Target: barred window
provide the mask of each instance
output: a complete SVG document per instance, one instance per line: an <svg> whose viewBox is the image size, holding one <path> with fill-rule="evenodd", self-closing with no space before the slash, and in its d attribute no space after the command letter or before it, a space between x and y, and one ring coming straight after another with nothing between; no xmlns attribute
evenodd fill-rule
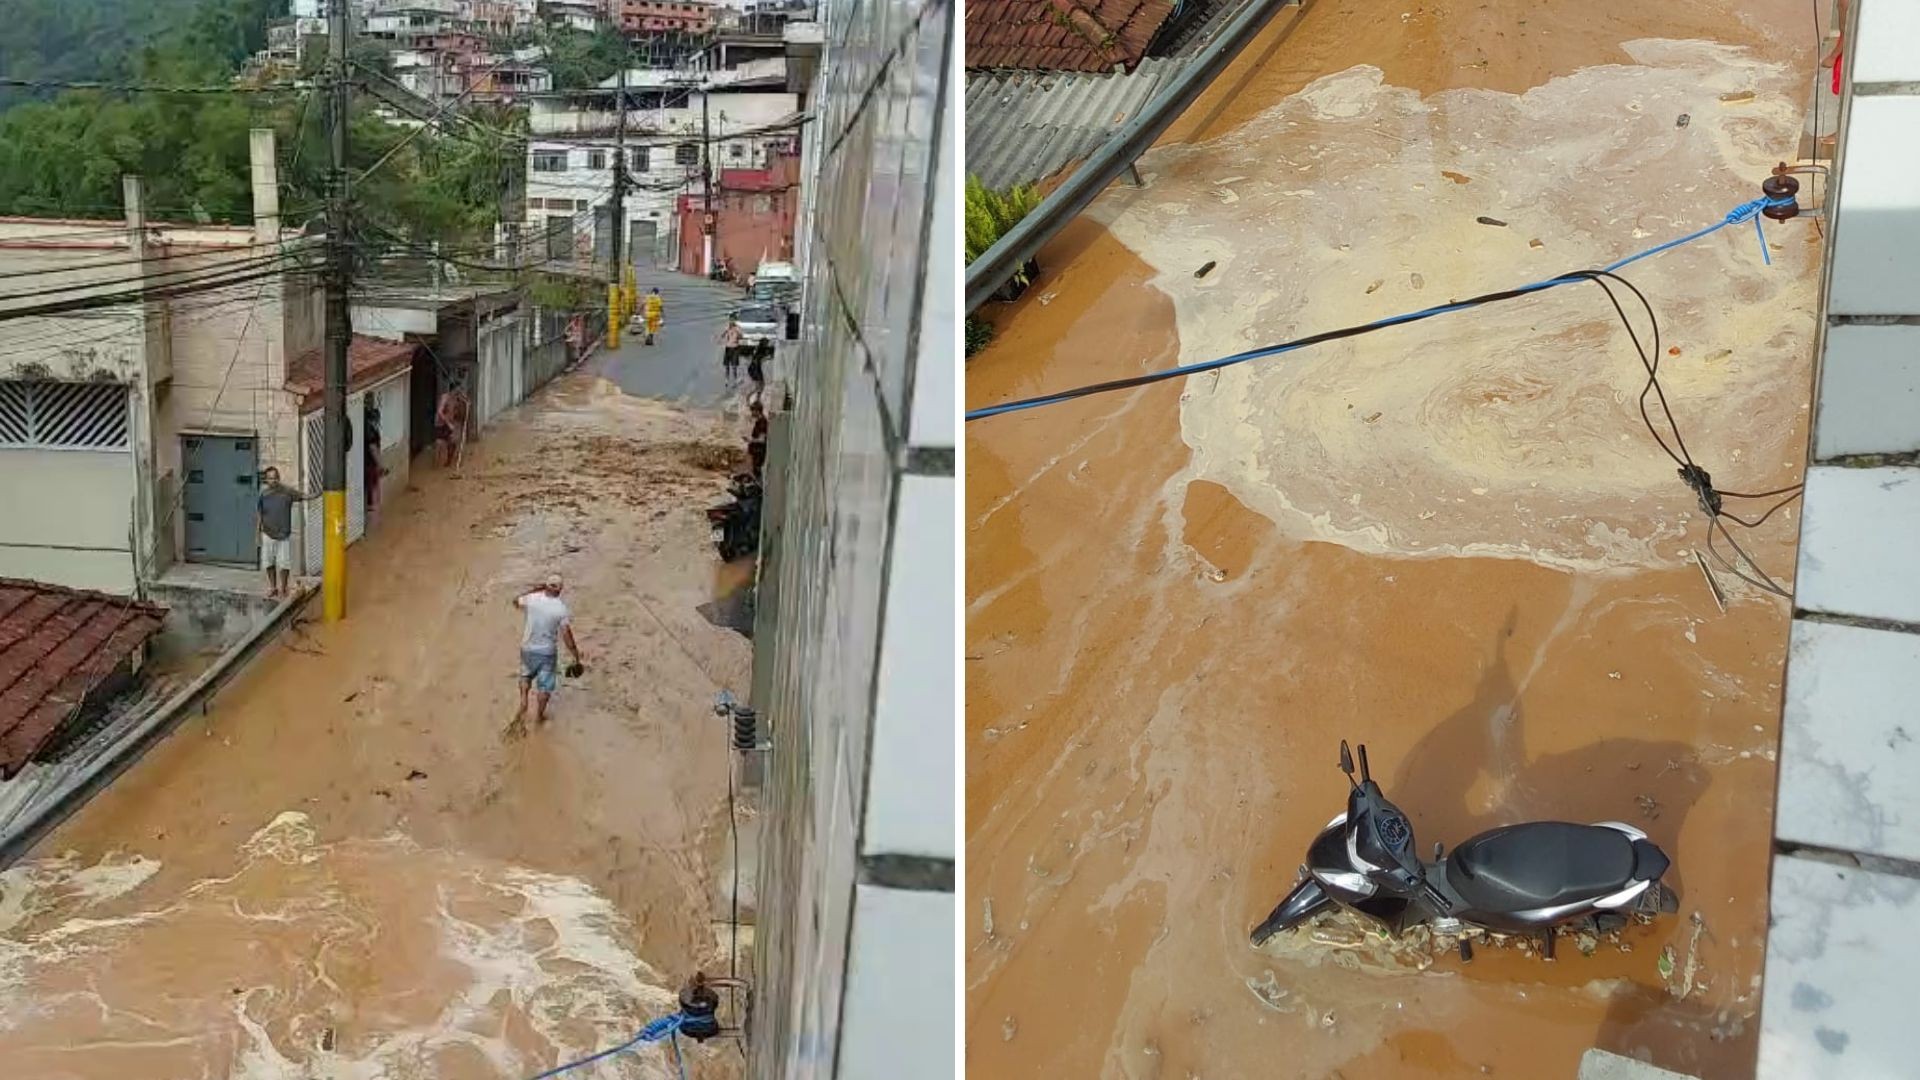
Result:
<svg viewBox="0 0 1920 1080"><path fill-rule="evenodd" d="M130 423L125 386L111 383L65 383L46 381L0 380L0 447L103 450L127 449L130 439Z"/></svg>

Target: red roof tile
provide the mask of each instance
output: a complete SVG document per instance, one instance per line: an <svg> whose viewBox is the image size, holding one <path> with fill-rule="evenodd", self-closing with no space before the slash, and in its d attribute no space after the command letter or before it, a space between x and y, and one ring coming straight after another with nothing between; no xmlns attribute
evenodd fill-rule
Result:
<svg viewBox="0 0 1920 1080"><path fill-rule="evenodd" d="M96 681L110 673L160 630L166 609L121 597L28 581L0 578L0 778L8 777L29 761L72 715Z"/></svg>
<svg viewBox="0 0 1920 1080"><path fill-rule="evenodd" d="M1130 70L1145 54L1155 34L1174 11L1174 0L967 0L965 19L967 68L1013 68L1104 72L1120 65Z"/></svg>
<svg viewBox="0 0 1920 1080"><path fill-rule="evenodd" d="M410 366L419 346L408 342L393 342L356 335L350 339L348 357L349 392L357 391L383 377ZM324 375L321 350L312 350L301 355L289 364L286 389L302 395L302 410L318 406L324 393Z"/></svg>

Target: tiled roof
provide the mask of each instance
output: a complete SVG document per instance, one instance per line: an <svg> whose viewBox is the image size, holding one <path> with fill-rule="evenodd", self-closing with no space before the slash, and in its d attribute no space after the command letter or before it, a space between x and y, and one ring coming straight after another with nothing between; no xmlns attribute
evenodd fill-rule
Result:
<svg viewBox="0 0 1920 1080"><path fill-rule="evenodd" d="M29 761L73 714L87 691L161 629L165 608L120 597L28 581L0 578L0 778L8 777Z"/></svg>
<svg viewBox="0 0 1920 1080"><path fill-rule="evenodd" d="M1144 56L1156 32L1174 11L1174 0L967 0L965 13L967 69L1033 69L1088 72L1112 70L1117 64L1130 68Z"/></svg>
<svg viewBox="0 0 1920 1080"><path fill-rule="evenodd" d="M348 355L348 380L350 392L362 388L383 377L410 365L418 349L417 345L407 342L394 342L356 335L350 339ZM310 350L289 363L286 388L303 396L302 409L318 405L325 387L321 350Z"/></svg>
<svg viewBox="0 0 1920 1080"><path fill-rule="evenodd" d="M1042 180L1091 155L1126 123L1137 117L1151 99L1186 66L1186 60L1154 58L1143 60L1131 74L1021 71L975 72L968 76L965 103L967 169L988 187L997 190Z"/></svg>

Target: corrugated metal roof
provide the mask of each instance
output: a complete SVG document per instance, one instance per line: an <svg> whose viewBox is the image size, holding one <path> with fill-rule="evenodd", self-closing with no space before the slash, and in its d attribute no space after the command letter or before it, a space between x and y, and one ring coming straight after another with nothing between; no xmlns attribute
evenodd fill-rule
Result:
<svg viewBox="0 0 1920 1080"><path fill-rule="evenodd" d="M970 73L965 101L967 170L992 189L1039 181L1093 152L1122 125L1134 117L1189 62L1183 59L1146 59L1131 74L1012 71Z"/></svg>

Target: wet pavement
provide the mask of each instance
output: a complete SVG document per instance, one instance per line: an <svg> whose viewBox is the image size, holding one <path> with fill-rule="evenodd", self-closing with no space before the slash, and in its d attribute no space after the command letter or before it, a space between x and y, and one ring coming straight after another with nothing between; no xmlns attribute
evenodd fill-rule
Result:
<svg viewBox="0 0 1920 1080"><path fill-rule="evenodd" d="M623 334L619 349L602 349L593 365L630 395L677 402L694 407L717 407L733 396L737 387L730 387L725 380L717 338L745 295L740 287L658 270L641 270L637 281L638 293L643 299L651 288L659 288L664 304L663 328L652 346L644 345L644 334Z"/></svg>
<svg viewBox="0 0 1920 1080"><path fill-rule="evenodd" d="M1637 415L1637 361L1604 297L1584 286L1210 375L979 422L967 427L967 1051L973 1076L1237 1077L1570 1076L1593 1045L1707 1078L1750 1075L1755 1051L1786 604L1732 581L1723 615L1694 565L1701 515ZM1146 188L1117 187L1041 253L1042 276L968 368L969 406L1139 373L1527 282L1625 255L1721 219L1793 147L1812 29L1790 6L1691 4L1654 9L1512 3L1322 4L1263 36L1141 165ZM1289 886L1309 840L1343 805L1340 738L1369 743L1376 777L1411 818L1421 850L1519 819L1622 820L1643 828L1673 856L1681 914L1549 964L1520 950L1483 949L1472 964L1370 948L1330 927L1251 948L1246 934ZM1820 248L1808 225L1770 226L1766 267L1749 226L1627 269L1661 314L1666 385L1691 450L1725 487L1766 491L1799 478ZM1742 541L1775 577L1790 578L1797 516L1791 506Z"/></svg>
<svg viewBox="0 0 1920 1080"><path fill-rule="evenodd" d="M22 1077L519 1077L626 1039L647 1021L677 1008L672 992L697 968L726 969L727 941L710 908L727 832L727 731L710 710L717 689L744 690L750 646L697 611L738 586L712 556L701 508L718 497L739 451L732 427L715 413L629 396L597 374L570 374L484 433L458 476L424 465L351 556L349 620L334 627L311 622L286 636L196 716L0 881L0 1074ZM588 671L556 693L550 723L519 738L511 734L519 621L508 600L553 569L564 574ZM677 1076L658 1047L596 1066L580 1076ZM724 1042L690 1050L701 1075L738 1075L738 1049Z"/></svg>

